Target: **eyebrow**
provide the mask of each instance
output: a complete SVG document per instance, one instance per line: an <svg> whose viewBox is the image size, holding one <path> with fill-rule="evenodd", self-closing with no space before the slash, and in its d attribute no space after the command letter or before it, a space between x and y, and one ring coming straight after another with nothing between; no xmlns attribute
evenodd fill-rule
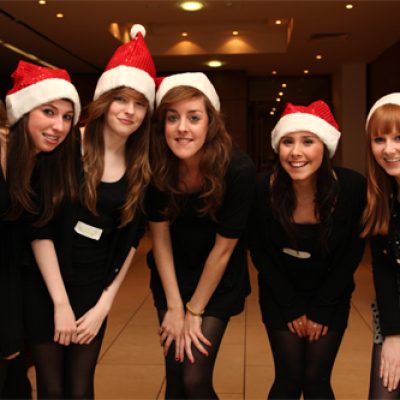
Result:
<svg viewBox="0 0 400 400"><path fill-rule="evenodd" d="M205 112L199 109L194 109L192 110L188 110L187 113L196 113L196 112L200 113L204 113ZM167 108L167 112L179 112L175 109L169 108L168 110Z"/></svg>
<svg viewBox="0 0 400 400"><path fill-rule="evenodd" d="M51 102L47 103L42 104L42 107L49 107L55 110L59 111L61 110L57 107ZM65 112L63 113L65 114L69 114L69 113L73 114L74 113L74 109L72 107L72 109Z"/></svg>

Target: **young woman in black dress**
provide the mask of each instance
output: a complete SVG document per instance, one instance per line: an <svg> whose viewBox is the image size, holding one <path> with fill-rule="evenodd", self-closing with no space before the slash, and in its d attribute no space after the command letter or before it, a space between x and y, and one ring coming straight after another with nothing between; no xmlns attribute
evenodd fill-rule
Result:
<svg viewBox="0 0 400 400"><path fill-rule="evenodd" d="M213 370L220 343L230 317L243 311L245 298L250 291L246 258L246 223L251 203L255 177L255 168L248 156L233 146L221 118L219 99L214 87L203 73L183 73L164 78L159 86L156 97L157 107L152 135L151 158L154 185L149 189L145 204L154 246L148 257L148 263L151 269L151 287L160 322L160 341L166 357L166 373L167 379L166 398L218 398L212 383Z"/></svg>
<svg viewBox="0 0 400 400"><path fill-rule="evenodd" d="M31 268L26 275L26 314L29 340L37 374L38 398L94 398L93 384L95 368L105 329L106 319L118 290L130 266L142 233L141 214L140 209L145 188L150 180L148 154L150 117L155 95L155 67L144 40L145 29L140 25L134 25L131 31L132 40L117 49L97 83L93 101L89 104L84 128L75 135L76 145L74 150L76 177L79 189L76 201L65 203L62 210L51 223L33 233L32 247L38 268Z"/></svg>
<svg viewBox="0 0 400 400"><path fill-rule="evenodd" d="M251 219L250 250L254 264L258 270L259 298L263 321L266 327L275 365L275 379L269 393L268 398L297 399L301 397L330 399L335 397L330 382L331 372L348 320L351 294L354 288L353 275L362 257L364 244L359 235L361 224L360 220L365 201L365 180L359 173L343 168L333 168L329 159L334 155L340 135L337 125L327 105L321 101L317 101L306 107L288 104L272 133L272 146L278 156L271 171L258 177L254 206Z"/></svg>
<svg viewBox="0 0 400 400"><path fill-rule="evenodd" d="M36 215L35 219L43 222L49 219L60 205L60 199L69 195L67 182L71 175L67 158L72 142L70 133L80 114L80 104L78 94L65 70L47 68L21 61L12 76L14 83L6 98L7 112L7 122L2 118L0 137L1 169L0 174L0 211L1 215L0 282L1 286L0 295L0 355L11 358L20 352L23 346L21 272L21 264L29 253L29 242L22 237L21 222L23 214ZM42 192L36 183L38 175L46 184ZM10 388L13 393L18 391ZM6 368L1 368L4 373Z"/></svg>
<svg viewBox="0 0 400 400"><path fill-rule="evenodd" d="M376 295L376 301L373 306L375 329L372 358L369 399L400 399L399 383L400 377L400 305L399 298L400 222L399 218L400 208L399 186L400 180L400 93L392 93L379 99L372 107L368 115L366 124L367 138L367 164L368 202L364 214L365 229L362 236L370 235L374 284Z"/></svg>

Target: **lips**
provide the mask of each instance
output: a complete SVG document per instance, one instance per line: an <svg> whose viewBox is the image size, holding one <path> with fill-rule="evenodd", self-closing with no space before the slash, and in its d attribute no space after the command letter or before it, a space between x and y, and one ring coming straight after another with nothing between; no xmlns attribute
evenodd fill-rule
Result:
<svg viewBox="0 0 400 400"><path fill-rule="evenodd" d="M180 144L187 144L193 141L193 139L189 138L178 138L174 140L176 140L176 142L178 142Z"/></svg>
<svg viewBox="0 0 400 400"><path fill-rule="evenodd" d="M118 121L119 119L120 123L124 124L125 125L132 125L134 122L132 120L119 118Z"/></svg>
<svg viewBox="0 0 400 400"><path fill-rule="evenodd" d="M58 144L60 140L60 136L48 134L49 133L43 133L43 135L47 142L51 143L52 144Z"/></svg>
<svg viewBox="0 0 400 400"><path fill-rule="evenodd" d="M292 161L288 163L290 164L289 165L293 168L299 168L303 167L309 163L306 161Z"/></svg>
<svg viewBox="0 0 400 400"><path fill-rule="evenodd" d="M385 159L384 158L385 162L390 163L395 163L400 162L400 159Z"/></svg>

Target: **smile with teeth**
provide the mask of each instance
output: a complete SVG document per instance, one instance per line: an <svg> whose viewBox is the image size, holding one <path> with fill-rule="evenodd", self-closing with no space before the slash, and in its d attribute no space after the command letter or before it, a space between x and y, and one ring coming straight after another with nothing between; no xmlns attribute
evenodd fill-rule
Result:
<svg viewBox="0 0 400 400"><path fill-rule="evenodd" d="M309 163L306 161L290 161L289 163L291 167L295 168L299 168L303 167Z"/></svg>
<svg viewBox="0 0 400 400"><path fill-rule="evenodd" d="M52 143L58 143L60 139L60 137L56 135L52 135L47 133L43 133L43 135L47 141L51 142Z"/></svg>
<svg viewBox="0 0 400 400"><path fill-rule="evenodd" d="M400 158L394 159L385 159L387 158L383 159L386 161L384 162L391 163L395 163L400 161Z"/></svg>

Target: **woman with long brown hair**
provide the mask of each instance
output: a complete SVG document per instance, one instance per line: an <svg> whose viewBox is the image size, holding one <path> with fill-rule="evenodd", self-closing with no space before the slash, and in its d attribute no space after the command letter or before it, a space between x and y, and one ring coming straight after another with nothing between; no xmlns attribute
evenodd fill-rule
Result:
<svg viewBox="0 0 400 400"><path fill-rule="evenodd" d="M1 356L12 356L21 351L23 346L22 321L21 265L26 263L30 255L29 242L22 236L21 221L28 214L32 216L38 224L43 224L55 215L61 204L61 199L73 196L73 186L71 182L72 173L68 154L73 144L73 136L71 132L80 115L80 104L78 94L71 82L67 71L42 67L21 60L12 76L14 83L12 88L6 95L7 121L2 118L0 137L1 163L0 184L1 244L0 255L1 285L0 350Z"/></svg>
<svg viewBox="0 0 400 400"><path fill-rule="evenodd" d="M35 364L39 398L94 398L93 384L95 368L105 329L106 319L118 290L130 266L142 233L141 208L145 188L150 180L150 173L148 157L150 118L155 96L155 67L144 40L145 29L140 25L133 25L131 32L132 40L117 49L97 83L93 101L89 104L82 132L77 134L74 158L77 172L76 179L79 185L77 201L65 203L63 209L50 224L36 231L32 247L41 274L33 269L25 286L28 335Z"/></svg>
<svg viewBox="0 0 400 400"><path fill-rule="evenodd" d="M400 182L400 93L392 93L381 98L373 105L368 115L366 123L367 141L366 140L367 164L368 200L363 217L365 225L363 236L370 236L374 284L376 295L376 301L373 306L375 328L371 370L369 399L400 399L399 383L400 379L400 291L399 278L400 248L400 222L399 218L400 208L399 186Z"/></svg>
<svg viewBox="0 0 400 400"><path fill-rule="evenodd" d="M275 379L268 395L270 399L298 399L302 396L306 399L333 399L334 395L330 381L333 366L348 320L351 295L354 289L353 275L363 255L364 243L359 237L362 211L365 205L365 180L359 173L343 168L333 168L330 159L335 153L340 136L339 128L327 104L322 101L316 101L307 106L287 104L280 119L272 131L271 140L272 146L277 155L272 170L260 175L257 181L255 200L251 219L250 250L254 265L258 269L259 297L263 321L266 327L275 365Z"/></svg>
<svg viewBox="0 0 400 400"><path fill-rule="evenodd" d="M245 298L250 291L246 258L246 222L251 203L255 177L255 168L248 156L233 146L219 112L220 107L218 95L208 78L203 73L184 73L170 76L162 80L156 95L157 106L151 140L151 159L153 182L146 198L146 209L154 246L148 256L148 263L151 269L151 287L160 323L160 342L164 350L167 377L166 398L217 398L212 382L213 370L220 343L230 317L243 311Z"/></svg>

